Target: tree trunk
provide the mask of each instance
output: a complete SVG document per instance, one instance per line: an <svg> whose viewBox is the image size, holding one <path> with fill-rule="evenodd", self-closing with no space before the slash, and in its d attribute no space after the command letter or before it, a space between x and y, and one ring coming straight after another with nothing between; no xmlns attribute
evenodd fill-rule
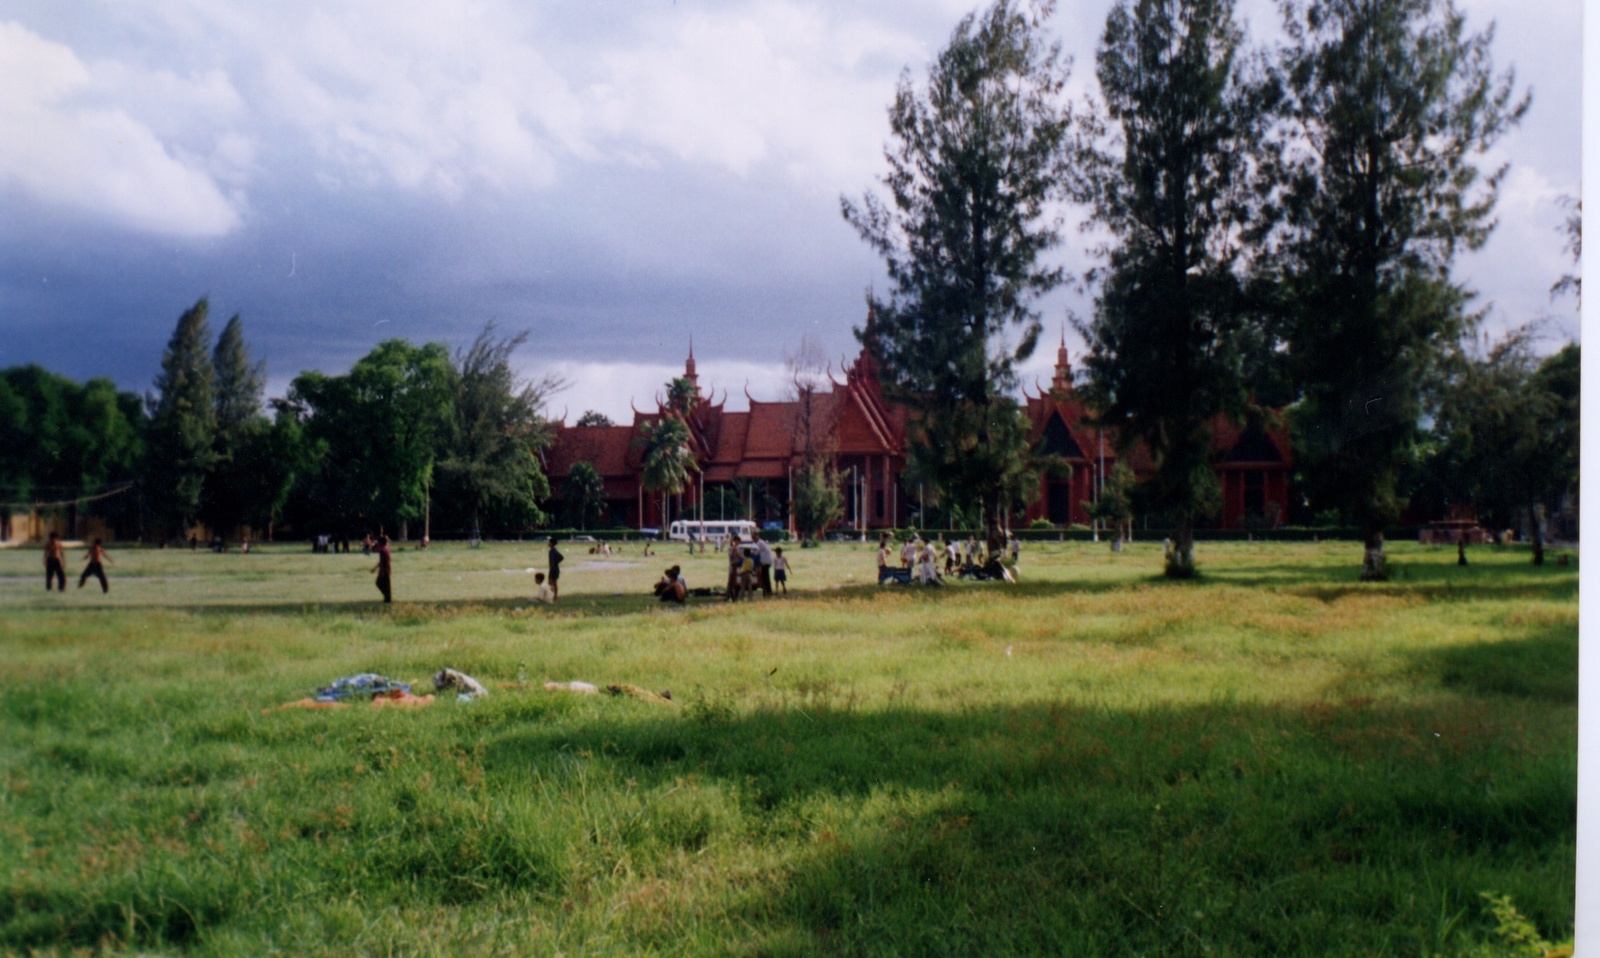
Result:
<svg viewBox="0 0 1600 958"><path fill-rule="evenodd" d="M1165 575L1170 578L1192 578L1196 573L1193 554L1194 548L1193 517L1185 516L1180 519L1170 551L1166 555Z"/></svg>
<svg viewBox="0 0 1600 958"><path fill-rule="evenodd" d="M1000 500L998 495L985 493L983 504L987 553L991 557L1004 555L1006 539L1002 523Z"/></svg>
<svg viewBox="0 0 1600 958"><path fill-rule="evenodd" d="M1363 567L1361 577L1361 581L1385 581L1389 578L1384 551L1382 524L1369 521L1365 530Z"/></svg>
<svg viewBox="0 0 1600 958"><path fill-rule="evenodd" d="M1539 506L1530 502L1528 509L1528 517L1533 550L1532 561L1535 566L1542 566L1544 562L1544 543L1542 531L1542 525Z"/></svg>

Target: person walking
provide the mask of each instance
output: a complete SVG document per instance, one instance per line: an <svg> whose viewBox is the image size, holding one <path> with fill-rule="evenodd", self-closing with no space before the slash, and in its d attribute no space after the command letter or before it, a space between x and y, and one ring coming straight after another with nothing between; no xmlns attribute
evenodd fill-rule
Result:
<svg viewBox="0 0 1600 958"><path fill-rule="evenodd" d="M548 551L547 555L548 567L548 579L552 595L552 602L559 599L560 564L565 558L558 548L559 537L551 536L548 542Z"/></svg>
<svg viewBox="0 0 1600 958"><path fill-rule="evenodd" d="M66 587L66 577L64 569L65 551L64 546L57 532L52 531L47 540L44 551L44 560L46 576L46 590L50 591L53 583L59 583L59 591L64 592Z"/></svg>
<svg viewBox="0 0 1600 958"><path fill-rule="evenodd" d="M375 584L383 596L383 602L387 604L392 602L392 561L388 536L380 533L376 541L377 547L378 561L372 570L376 575Z"/></svg>
<svg viewBox="0 0 1600 958"><path fill-rule="evenodd" d="M109 587L107 577L104 570L103 562L114 562L104 548L100 538L95 538L86 554L87 562L77 586L82 589L91 576L97 578L101 585L103 593L109 592Z"/></svg>

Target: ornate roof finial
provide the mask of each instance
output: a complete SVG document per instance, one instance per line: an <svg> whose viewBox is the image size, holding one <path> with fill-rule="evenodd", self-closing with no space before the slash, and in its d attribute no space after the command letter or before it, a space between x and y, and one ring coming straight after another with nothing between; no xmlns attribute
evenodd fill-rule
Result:
<svg viewBox="0 0 1600 958"><path fill-rule="evenodd" d="M1068 352L1065 340L1065 324L1063 323L1054 374L1050 391L1064 394L1071 391L1071 370Z"/></svg>
<svg viewBox="0 0 1600 958"><path fill-rule="evenodd" d="M685 366L685 377L695 384L698 390L698 381L695 359L693 349L692 331L689 340L689 351Z"/></svg>

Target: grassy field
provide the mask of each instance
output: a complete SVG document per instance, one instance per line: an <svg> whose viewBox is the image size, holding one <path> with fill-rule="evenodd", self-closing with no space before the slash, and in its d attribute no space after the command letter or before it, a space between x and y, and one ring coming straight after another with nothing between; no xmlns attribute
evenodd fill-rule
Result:
<svg viewBox="0 0 1600 958"><path fill-rule="evenodd" d="M784 601L658 609L647 589L668 562L682 562L691 586L720 584L721 557L589 557L569 543L558 608L527 604L542 545L397 552L394 607L379 605L366 558L270 548L248 556L116 548L110 587L45 594L37 549L0 552L0 951L233 954L1510 955L1523 918L1539 939L1568 940L1574 917L1578 612L1576 566L1531 568L1526 550L1474 549L1461 569L1452 550L1392 545L1393 582L1357 584L1358 544L1201 544L1199 581L1162 582L1158 546L1029 545L1016 586L969 582L940 590L875 588L868 545L793 550L795 591ZM419 684L447 665L489 684L489 698L417 709L272 710L340 676L370 670ZM675 705L542 690L545 679L670 689Z"/></svg>

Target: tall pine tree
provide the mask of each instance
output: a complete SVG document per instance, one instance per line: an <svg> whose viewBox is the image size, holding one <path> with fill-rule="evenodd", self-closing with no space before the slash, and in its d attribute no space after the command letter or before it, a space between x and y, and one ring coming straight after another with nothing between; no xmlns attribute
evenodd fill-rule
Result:
<svg viewBox="0 0 1600 958"><path fill-rule="evenodd" d="M918 471L934 480L942 497L981 514L991 549L1000 547L1013 492L1030 469L1026 420L1009 394L1016 384L1016 365L1031 356L1041 329L1034 301L1066 280L1063 269L1044 260L1061 236L1054 204L1063 198L1071 118L1062 98L1068 71L1058 47L1040 36L1054 4L999 1L980 16L964 17L931 67L925 88L918 91L903 74L890 114L893 143L886 149L888 204L869 193L860 205L843 200L842 215L884 259L892 286L888 299L873 299L870 322L856 333L878 363L887 393L919 409L908 430L909 453Z"/></svg>
<svg viewBox="0 0 1600 958"><path fill-rule="evenodd" d="M271 516L271 502L280 499L282 491L267 479L278 471L267 460L273 453L267 436L272 426L262 413L265 362L252 363L240 316L236 314L226 324L216 343L212 359L216 425L213 465L206 484L202 514L215 533L225 535L235 528Z"/></svg>
<svg viewBox="0 0 1600 958"><path fill-rule="evenodd" d="M1294 311L1287 338L1291 365L1303 392L1293 415L1298 453L1315 502L1342 508L1364 527L1363 579L1384 579L1383 531L1405 508L1408 476L1417 468L1425 386L1468 323L1465 304L1470 295L1450 274L1456 253L1481 246L1490 232L1503 166L1484 177L1476 164L1527 109L1509 73L1495 75L1490 53L1493 31L1467 34L1463 15L1450 0L1292 0L1283 6L1290 40L1281 64L1285 119L1278 141L1287 238L1279 250Z"/></svg>
<svg viewBox="0 0 1600 958"><path fill-rule="evenodd" d="M236 313L226 324L216 343L213 359L215 404L219 442L224 446L229 445L229 436L248 423L261 417L265 374L265 361L252 363L248 346L244 340L242 319Z"/></svg>
<svg viewBox="0 0 1600 958"><path fill-rule="evenodd" d="M203 298L182 314L166 348L154 392L147 401L151 410L148 438L147 491L160 520L172 532L186 531L199 518L207 477L215 458L216 412L207 299Z"/></svg>
<svg viewBox="0 0 1600 958"><path fill-rule="evenodd" d="M1139 440L1151 451L1157 469L1141 491L1144 506L1175 519L1177 534L1166 574L1182 578L1194 574L1193 531L1195 520L1218 511L1222 501L1211 459L1211 427L1216 415L1240 415L1246 400L1243 356L1248 314L1242 293L1243 235L1258 215L1251 185L1257 168L1250 156L1263 126L1261 98L1242 78L1242 33L1234 19L1233 0L1140 0L1118 4L1109 15L1096 63L1104 108L1084 157L1082 196L1113 237L1104 267L1092 274L1102 282L1094 317L1084 329L1092 348L1086 361L1105 422L1119 427L1124 444Z"/></svg>

